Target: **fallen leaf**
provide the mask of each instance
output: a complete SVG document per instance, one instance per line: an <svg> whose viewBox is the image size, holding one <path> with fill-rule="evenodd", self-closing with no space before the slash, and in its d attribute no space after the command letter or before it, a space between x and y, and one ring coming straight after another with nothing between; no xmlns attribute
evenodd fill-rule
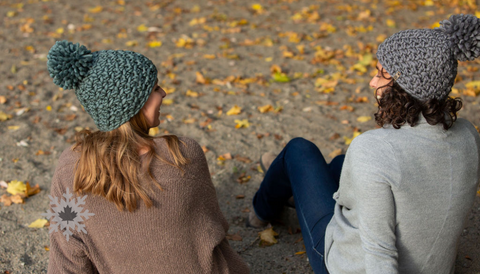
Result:
<svg viewBox="0 0 480 274"><path fill-rule="evenodd" d="M260 245L265 246L270 246L277 243L278 242L276 238L275 240L275 236L278 236L279 234L273 230L273 227L271 227L267 229L258 233L258 234L260 237Z"/></svg>
<svg viewBox="0 0 480 274"><path fill-rule="evenodd" d="M277 72L272 75L274 81L277 82L284 83L286 82L290 82L291 79L284 73L281 73Z"/></svg>
<svg viewBox="0 0 480 274"><path fill-rule="evenodd" d="M28 227L33 228L43 228L48 222L48 220L44 219L38 219L36 220L29 225Z"/></svg>
<svg viewBox="0 0 480 274"><path fill-rule="evenodd" d="M268 104L269 105L259 106L258 109L260 112L261 113L265 113L271 111L275 110L274 109L272 105Z"/></svg>
<svg viewBox="0 0 480 274"><path fill-rule="evenodd" d="M0 96L0 104L5 104L7 100L5 96Z"/></svg>
<svg viewBox="0 0 480 274"><path fill-rule="evenodd" d="M154 40L156 41L150 41L147 45L148 47L153 48L160 47L162 46L162 42L160 41Z"/></svg>
<svg viewBox="0 0 480 274"><path fill-rule="evenodd" d="M148 135L153 136L154 136L158 135L159 131L160 131L158 127L152 127L154 128L150 128L149 131Z"/></svg>
<svg viewBox="0 0 480 274"><path fill-rule="evenodd" d="M204 77L201 73L197 71L196 74L196 82L201 84L205 84L206 82L205 78Z"/></svg>
<svg viewBox="0 0 480 274"><path fill-rule="evenodd" d="M99 13L103 11L103 7L101 6L97 6L93 8L90 8L89 11L91 13Z"/></svg>
<svg viewBox="0 0 480 274"><path fill-rule="evenodd" d="M245 163L250 163L253 161L247 157L239 156L241 155L236 155L235 158L238 161Z"/></svg>
<svg viewBox="0 0 480 274"><path fill-rule="evenodd" d="M144 24L142 24L137 27L137 31L142 32L146 32L148 29L148 27Z"/></svg>
<svg viewBox="0 0 480 274"><path fill-rule="evenodd" d="M186 95L186 96L191 97L197 97L199 96L198 92L190 91L192 90L187 90Z"/></svg>
<svg viewBox="0 0 480 274"><path fill-rule="evenodd" d="M132 41L128 41L124 44L129 47L133 47L138 45L138 41L134 40L130 40Z"/></svg>
<svg viewBox="0 0 480 274"><path fill-rule="evenodd" d="M346 146L347 145L350 145L354 138L355 138L361 134L361 132L356 131L355 133L354 131L352 138L345 137L345 136L343 137L345 141Z"/></svg>
<svg viewBox="0 0 480 274"><path fill-rule="evenodd" d="M245 197L245 195L238 195L237 194L236 199L244 199Z"/></svg>
<svg viewBox="0 0 480 274"><path fill-rule="evenodd" d="M221 157L225 160L231 160L232 158L232 157L231 153L226 153L224 154L219 156L219 158Z"/></svg>
<svg viewBox="0 0 480 274"><path fill-rule="evenodd" d="M172 99L163 99L162 104L166 106L173 104L174 100Z"/></svg>
<svg viewBox="0 0 480 274"><path fill-rule="evenodd" d="M298 251L300 252L296 252L295 255L301 255L306 253L306 251Z"/></svg>
<svg viewBox="0 0 480 274"><path fill-rule="evenodd" d="M0 121L5 121L12 118L12 115L7 114L2 111L0 111Z"/></svg>
<svg viewBox="0 0 480 274"><path fill-rule="evenodd" d="M202 58L209 59L214 59L217 57L213 54L206 54L202 56L204 57Z"/></svg>
<svg viewBox="0 0 480 274"><path fill-rule="evenodd" d="M226 237L227 240L237 241L241 241L244 239L237 233L233 234L234 235L230 234L227 234Z"/></svg>
<svg viewBox="0 0 480 274"><path fill-rule="evenodd" d="M357 118L357 121L363 123L371 120L373 118L370 116L361 116Z"/></svg>
<svg viewBox="0 0 480 274"><path fill-rule="evenodd" d="M2 181L4 180L0 181L0 187L5 188L9 187L8 186L8 184L4 181Z"/></svg>
<svg viewBox="0 0 480 274"><path fill-rule="evenodd" d="M9 183L7 188L7 192L13 195L21 193L25 193L26 189L27 189L26 184L21 181L14 180Z"/></svg>
<svg viewBox="0 0 480 274"><path fill-rule="evenodd" d="M337 156L342 154L342 149L338 148L340 149L336 149L329 154L328 156L331 158L335 158Z"/></svg>
<svg viewBox="0 0 480 274"><path fill-rule="evenodd" d="M248 121L248 119L244 119L242 120L234 120L235 124L236 122L235 128L248 128L250 125Z"/></svg>
<svg viewBox="0 0 480 274"><path fill-rule="evenodd" d="M244 171L239 177L238 179L237 177L237 182L240 184L247 183L251 178L251 177L249 174L247 177Z"/></svg>
<svg viewBox="0 0 480 274"><path fill-rule="evenodd" d="M235 115L237 115L241 113L242 108L236 105L235 105L228 111L227 111L226 115L230 116Z"/></svg>

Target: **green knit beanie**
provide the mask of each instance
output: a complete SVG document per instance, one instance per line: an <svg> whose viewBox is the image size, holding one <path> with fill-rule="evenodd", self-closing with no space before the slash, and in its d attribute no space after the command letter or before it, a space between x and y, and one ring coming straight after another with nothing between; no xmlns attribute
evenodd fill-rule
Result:
<svg viewBox="0 0 480 274"><path fill-rule="evenodd" d="M139 112L147 100L157 80L157 70L154 64L146 57L138 53L120 50L105 50L92 52L82 45L60 40L49 50L47 64L48 70L55 84L65 89L74 89L78 99L87 112L93 119L100 131L110 131L119 127Z"/></svg>

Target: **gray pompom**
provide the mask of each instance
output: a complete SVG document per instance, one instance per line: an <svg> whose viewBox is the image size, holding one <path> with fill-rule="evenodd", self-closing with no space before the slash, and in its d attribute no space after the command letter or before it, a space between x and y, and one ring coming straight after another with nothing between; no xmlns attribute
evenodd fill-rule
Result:
<svg viewBox="0 0 480 274"><path fill-rule="evenodd" d="M65 40L63 41L57 41L55 45L50 50L47 57L48 59L47 66L50 76L52 77L55 84L65 89L75 89L81 81L86 75L93 61L93 57L90 50L88 50L85 46L69 42Z"/></svg>
<svg viewBox="0 0 480 274"><path fill-rule="evenodd" d="M460 61L471 61L480 56L480 19L473 15L469 15L457 14L458 15L453 15L447 20L440 21L441 27L437 28L449 36L453 46L453 52L456 59Z"/></svg>

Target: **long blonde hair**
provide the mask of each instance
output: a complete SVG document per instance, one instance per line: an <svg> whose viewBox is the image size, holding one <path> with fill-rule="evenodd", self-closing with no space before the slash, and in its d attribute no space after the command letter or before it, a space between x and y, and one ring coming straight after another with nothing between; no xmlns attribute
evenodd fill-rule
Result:
<svg viewBox="0 0 480 274"><path fill-rule="evenodd" d="M118 128L108 132L83 130L76 134L75 139L76 143L72 149L79 147L81 155L75 166L74 190L77 195L87 192L104 197L109 201L114 203L120 212L125 208L132 213L137 207L137 201L140 197L149 209L153 203L141 185L139 179L147 173L156 186L163 191L162 187L154 178L150 170L150 164L154 157L183 171L182 167L189 161L183 156L180 150L178 137L171 135L156 137L148 135L149 128L143 113L140 112ZM166 140L167 146L173 161L168 161L156 153L154 139L161 138ZM148 148L143 165L140 160L139 148Z"/></svg>

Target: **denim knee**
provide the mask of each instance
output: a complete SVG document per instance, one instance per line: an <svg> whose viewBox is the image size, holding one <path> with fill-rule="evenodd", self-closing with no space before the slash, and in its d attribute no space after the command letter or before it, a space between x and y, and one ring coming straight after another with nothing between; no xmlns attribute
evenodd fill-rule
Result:
<svg viewBox="0 0 480 274"><path fill-rule="evenodd" d="M287 147L290 149L301 151L305 151L304 150L308 151L312 149L317 148L318 149L315 144L301 137L297 137L291 140L290 140L286 147Z"/></svg>

